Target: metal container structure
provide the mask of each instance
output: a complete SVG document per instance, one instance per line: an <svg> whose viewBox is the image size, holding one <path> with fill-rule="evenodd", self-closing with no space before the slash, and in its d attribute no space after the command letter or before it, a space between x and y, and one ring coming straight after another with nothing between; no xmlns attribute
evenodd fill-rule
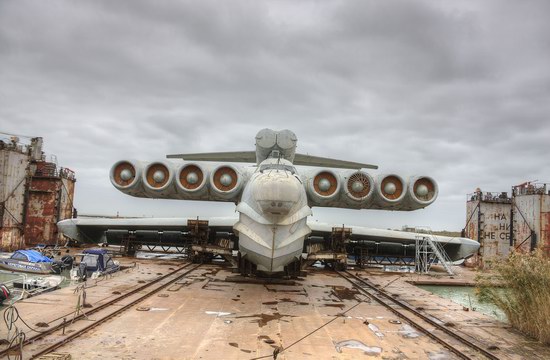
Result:
<svg viewBox="0 0 550 360"><path fill-rule="evenodd" d="M475 193L468 195L467 206L467 222L463 231L465 236L480 242L480 248L477 255L466 261L469 266L487 267L492 262L507 258L510 251L530 252L540 248L550 258L550 184L528 182L512 187L512 197L508 197L507 193L500 193L482 192L478 189Z"/></svg>
<svg viewBox="0 0 550 360"><path fill-rule="evenodd" d="M58 168L54 162L46 162L42 150L42 138L32 138L29 145L20 145L18 137L12 137L9 142L0 140L0 249L4 251L11 251L38 244L58 244L58 236L56 224L60 220L71 218L73 214L73 202L75 179L74 172L68 169Z"/></svg>
<svg viewBox="0 0 550 360"><path fill-rule="evenodd" d="M22 247L23 243L22 239L23 231L26 185L29 172L30 158L26 148L18 144L19 139L13 136L9 142L0 141L0 244L1 247L10 249Z"/></svg>
<svg viewBox="0 0 550 360"><path fill-rule="evenodd" d="M497 261L508 256L510 249L511 212L512 200L507 193L482 192L479 188L475 193L468 195L466 217L467 221L464 231L464 236L476 240L480 243L479 253L466 261L469 266L476 266L481 268L490 267L491 262Z"/></svg>
<svg viewBox="0 0 550 360"><path fill-rule="evenodd" d="M27 208L25 222L25 245L48 244L52 245L58 242L57 222L72 217L73 211L73 199L75 182L75 178L74 174L71 170L62 168L58 170L56 164L48 162L39 162L37 166L35 173L30 179L27 198Z"/></svg>
<svg viewBox="0 0 550 360"><path fill-rule="evenodd" d="M523 252L528 252L538 248L545 252L547 256L550 256L550 188L549 184L539 184L527 182L523 184L513 187L513 240L514 248Z"/></svg>

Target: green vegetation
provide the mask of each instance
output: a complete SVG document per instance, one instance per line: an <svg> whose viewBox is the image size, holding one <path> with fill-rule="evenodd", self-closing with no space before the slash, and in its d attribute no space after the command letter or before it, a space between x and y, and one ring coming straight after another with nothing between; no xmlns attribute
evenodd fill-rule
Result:
<svg viewBox="0 0 550 360"><path fill-rule="evenodd" d="M498 278L489 279L485 277L477 277L480 300L492 302L505 313L511 325L520 331L537 339L542 343L550 344L550 260L539 251L529 254L513 253L508 260L493 264L493 268ZM506 291L494 287L495 280L502 284Z"/></svg>

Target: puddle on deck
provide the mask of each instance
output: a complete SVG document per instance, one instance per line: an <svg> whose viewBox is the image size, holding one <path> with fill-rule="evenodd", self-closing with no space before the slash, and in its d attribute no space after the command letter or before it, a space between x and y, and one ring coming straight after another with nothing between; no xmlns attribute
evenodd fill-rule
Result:
<svg viewBox="0 0 550 360"><path fill-rule="evenodd" d="M415 285L420 288L447 299L449 299L458 304L468 308L472 308L484 314L495 318L500 321L507 322L507 317L502 311L493 304L479 301L475 291L475 287L467 286L452 286L430 285Z"/></svg>

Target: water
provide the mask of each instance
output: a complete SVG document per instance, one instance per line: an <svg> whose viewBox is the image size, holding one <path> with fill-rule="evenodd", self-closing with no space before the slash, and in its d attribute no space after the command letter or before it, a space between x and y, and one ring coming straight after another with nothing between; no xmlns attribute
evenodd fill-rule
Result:
<svg viewBox="0 0 550 360"><path fill-rule="evenodd" d="M418 287L437 295L451 300L456 303L466 307L475 309L477 311L495 318L503 322L507 322L507 317L501 310L491 303L479 301L475 292L475 287L467 286L451 286L429 285L417 285Z"/></svg>

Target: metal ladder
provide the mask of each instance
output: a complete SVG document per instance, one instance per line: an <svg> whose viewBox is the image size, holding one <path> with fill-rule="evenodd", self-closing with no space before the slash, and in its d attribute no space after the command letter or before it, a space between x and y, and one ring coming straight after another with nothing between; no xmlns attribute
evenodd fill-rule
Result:
<svg viewBox="0 0 550 360"><path fill-rule="evenodd" d="M436 258L450 276L454 275L454 272L452 268L452 262L443 247L439 242L434 241L435 236L429 227L416 227L415 231L417 235L415 236L416 242L415 246L416 250L416 271L422 273L428 273Z"/></svg>

